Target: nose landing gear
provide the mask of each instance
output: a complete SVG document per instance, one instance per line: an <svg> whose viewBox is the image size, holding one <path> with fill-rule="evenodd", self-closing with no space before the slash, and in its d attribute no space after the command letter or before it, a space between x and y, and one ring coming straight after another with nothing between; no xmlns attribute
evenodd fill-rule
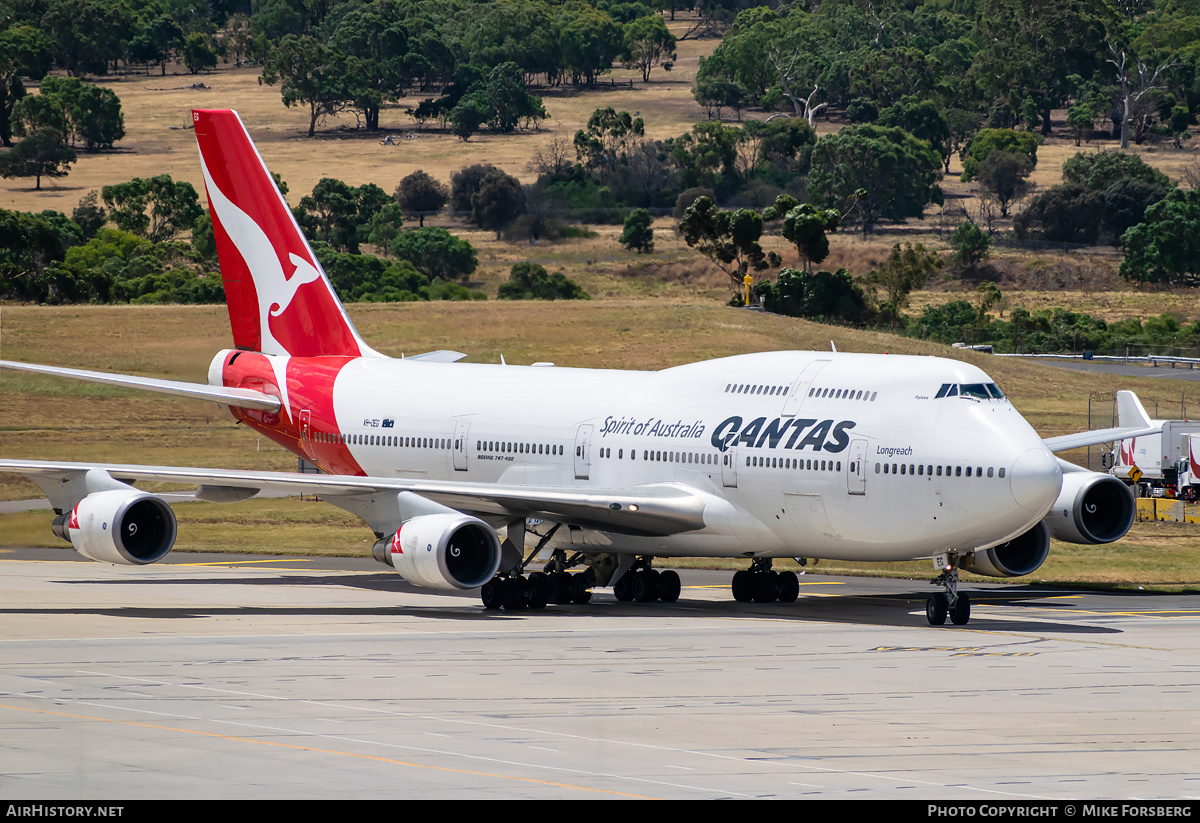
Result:
<svg viewBox="0 0 1200 823"><path fill-rule="evenodd" d="M944 592L939 592L928 596L926 604L926 613L929 624L939 626L944 624L948 615L953 625L966 625L970 616L970 600L968 594L958 592L959 559L956 555L949 558L939 558L939 565L942 570L940 575L930 582L934 585L944 586Z"/></svg>

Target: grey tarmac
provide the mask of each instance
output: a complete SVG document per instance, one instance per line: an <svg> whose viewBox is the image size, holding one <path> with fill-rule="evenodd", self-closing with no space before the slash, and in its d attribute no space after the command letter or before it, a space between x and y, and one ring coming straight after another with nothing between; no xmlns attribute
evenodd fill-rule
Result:
<svg viewBox="0 0 1200 823"><path fill-rule="evenodd" d="M1028 799L1183 799L1200 797L1200 599L1195 596L1093 593L1023 585L968 586L974 604L970 626L932 628L924 620L924 582L805 575L797 604L737 604L729 596L729 572L683 571L684 593L676 605L620 603L602 588L590 604L511 613L483 611L475 594L422 593L370 560L175 554L164 564L134 569L80 562L68 549L0 551L0 798L128 800L143 798L788 798L1017 800Z"/></svg>

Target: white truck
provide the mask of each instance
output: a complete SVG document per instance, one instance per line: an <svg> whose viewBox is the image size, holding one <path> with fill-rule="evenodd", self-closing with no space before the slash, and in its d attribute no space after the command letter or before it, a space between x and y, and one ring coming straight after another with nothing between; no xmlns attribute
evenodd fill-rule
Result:
<svg viewBox="0 0 1200 823"><path fill-rule="evenodd" d="M1180 498L1193 502L1200 500L1200 433L1182 436L1181 457L1178 468L1177 481L1177 493Z"/></svg>
<svg viewBox="0 0 1200 823"><path fill-rule="evenodd" d="M1200 421L1175 420L1155 421L1154 425L1162 425L1161 433L1144 435L1119 441L1112 453L1110 473L1133 487L1136 495L1146 497L1170 497L1194 496L1199 479L1189 472L1187 484L1182 481L1181 472L1193 454L1200 459Z"/></svg>

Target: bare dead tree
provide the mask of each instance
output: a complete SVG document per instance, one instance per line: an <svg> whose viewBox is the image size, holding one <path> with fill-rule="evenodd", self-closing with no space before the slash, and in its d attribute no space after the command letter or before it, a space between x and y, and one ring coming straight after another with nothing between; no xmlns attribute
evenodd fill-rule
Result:
<svg viewBox="0 0 1200 823"><path fill-rule="evenodd" d="M1159 78L1166 71L1181 64L1177 62L1164 63L1153 69L1144 62L1138 61L1135 66L1130 66L1128 56L1124 50L1118 50L1115 44L1109 43L1109 50L1113 57L1106 61L1115 68L1116 81L1121 94L1121 124L1120 149L1128 149L1129 135L1129 127L1138 108L1144 99L1153 92L1163 90L1164 86L1159 84Z"/></svg>

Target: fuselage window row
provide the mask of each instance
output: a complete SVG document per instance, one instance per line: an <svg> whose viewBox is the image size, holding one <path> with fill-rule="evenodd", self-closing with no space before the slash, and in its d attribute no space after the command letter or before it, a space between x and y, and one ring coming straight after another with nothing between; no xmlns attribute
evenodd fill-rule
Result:
<svg viewBox="0 0 1200 823"><path fill-rule="evenodd" d="M476 451L486 453L512 453L560 456L564 454L564 448L560 445L525 443L506 441L488 441L476 440Z"/></svg>
<svg viewBox="0 0 1200 823"><path fill-rule="evenodd" d="M751 394L760 395L775 396L786 393L788 386L777 386L742 384L726 384L725 393Z"/></svg>
<svg viewBox="0 0 1200 823"><path fill-rule="evenodd" d="M860 400L874 403L879 393L865 390L826 388L812 387L808 393L809 397L837 399ZM775 396L786 393L789 387L743 384L726 384L725 393L749 394Z"/></svg>
<svg viewBox="0 0 1200 823"><path fill-rule="evenodd" d="M824 388L812 387L809 392L808 397L836 399L859 400L869 402L873 402L877 399L878 392L873 392L861 390L847 389L837 389L828 387Z"/></svg>
<svg viewBox="0 0 1200 823"><path fill-rule="evenodd" d="M922 465L887 463L875 463L875 474L882 474L918 476L959 477L965 476L963 466ZM1005 468L987 467L985 475L989 478L998 477L1002 479L1006 476ZM985 468L966 466L965 477L984 477Z"/></svg>

